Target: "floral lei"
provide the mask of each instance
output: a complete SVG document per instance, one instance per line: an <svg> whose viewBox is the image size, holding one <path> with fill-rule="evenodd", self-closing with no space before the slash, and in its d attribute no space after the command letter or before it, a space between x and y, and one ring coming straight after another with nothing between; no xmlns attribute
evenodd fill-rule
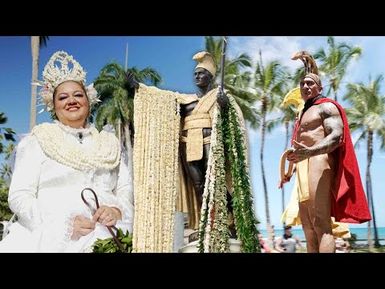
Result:
<svg viewBox="0 0 385 289"><path fill-rule="evenodd" d="M44 123L34 127L32 131L32 135L35 135L42 149L47 156L62 164L78 170L106 169L108 170L113 169L118 166L120 159L120 147L117 138L112 134L105 131L98 132L98 130L94 127L89 128L94 145L86 151L81 144L75 145L65 136L69 134L56 123Z"/></svg>

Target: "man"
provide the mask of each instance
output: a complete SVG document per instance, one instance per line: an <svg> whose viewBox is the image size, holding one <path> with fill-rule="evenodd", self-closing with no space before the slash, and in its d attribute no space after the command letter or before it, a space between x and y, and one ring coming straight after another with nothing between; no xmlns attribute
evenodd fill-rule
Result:
<svg viewBox="0 0 385 289"><path fill-rule="evenodd" d="M307 242L307 252L335 252L334 239L332 233L332 215L337 221L349 223L362 223L371 219L359 172L359 169L351 139L347 119L343 108L336 102L321 95L323 89L314 60L307 52L303 51L297 54L291 59L300 59L304 62L306 75L301 79L300 86L301 96L305 103L304 107L300 114L295 126L292 139L293 150L287 154L287 160L296 164L296 190L298 194L299 208L299 213ZM281 184L290 180L286 177Z"/></svg>
<svg viewBox="0 0 385 289"><path fill-rule="evenodd" d="M278 252L285 253L296 253L297 247L297 246L302 247L301 243L298 237L293 235L291 229L293 228L290 226L285 226L284 229L284 233L282 237L278 238L278 239L276 243L276 248Z"/></svg>
<svg viewBox="0 0 385 289"><path fill-rule="evenodd" d="M234 238L237 225L240 229L236 236L242 243L242 251L249 252L260 251L252 202L252 198L247 161L247 141L242 113L231 95L223 93L215 85L216 66L212 57L208 52L202 51L192 57L197 63L194 73L195 81L198 88L198 94L183 94L147 86L143 84L133 84L136 88L134 121L135 125L134 165L135 209L134 234L133 245L137 252L170 251L168 243L178 235L177 231L172 237L170 227L179 228L177 219L172 220L172 216L177 217L180 212L188 213L188 228L195 230L195 239L199 239L198 246L200 252L229 252L229 224L231 227L231 193L239 200L234 206L235 221L232 233ZM128 82L132 82L133 78L129 75ZM162 228L168 228L165 234Z"/></svg>

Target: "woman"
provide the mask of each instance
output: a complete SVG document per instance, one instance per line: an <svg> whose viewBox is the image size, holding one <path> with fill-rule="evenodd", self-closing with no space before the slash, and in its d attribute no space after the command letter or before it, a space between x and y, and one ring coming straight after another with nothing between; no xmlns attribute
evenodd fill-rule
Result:
<svg viewBox="0 0 385 289"><path fill-rule="evenodd" d="M13 252L92 252L92 246L97 238L107 238L111 236L106 226L116 225L121 228L132 232L133 214L133 191L127 159L121 152L119 143L114 134L106 131L98 132L95 127L87 122L90 112L90 107L98 101L97 94L92 85L85 87L85 72L78 62L65 52L59 51L52 56L43 71L44 87L41 92L42 100L55 120L53 123L44 123L35 127L29 135L21 140L17 148L15 166L10 188L8 201L11 209L18 217L18 221L10 226L9 233L0 244L0 251ZM96 208L94 197L87 190L84 196L91 208L82 200L81 193L84 188L91 188L96 192L100 207Z"/></svg>

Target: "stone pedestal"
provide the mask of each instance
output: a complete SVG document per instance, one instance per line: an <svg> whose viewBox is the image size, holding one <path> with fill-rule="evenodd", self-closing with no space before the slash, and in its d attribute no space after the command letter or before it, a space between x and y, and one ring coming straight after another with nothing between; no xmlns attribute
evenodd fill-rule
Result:
<svg viewBox="0 0 385 289"><path fill-rule="evenodd" d="M174 237L173 252L178 252L181 247L183 247L184 243L184 214L181 212L177 212L175 213L174 224Z"/></svg>
<svg viewBox="0 0 385 289"><path fill-rule="evenodd" d="M189 243L181 248L179 249L179 253L198 253L198 241L194 241L194 242ZM229 241L230 249L230 253L240 253L241 251L241 242L238 240L230 238Z"/></svg>

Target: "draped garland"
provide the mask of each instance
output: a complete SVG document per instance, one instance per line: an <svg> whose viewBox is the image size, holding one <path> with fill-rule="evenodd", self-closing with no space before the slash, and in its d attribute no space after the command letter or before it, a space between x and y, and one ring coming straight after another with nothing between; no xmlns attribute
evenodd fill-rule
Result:
<svg viewBox="0 0 385 289"><path fill-rule="evenodd" d="M201 218L199 230L199 239L198 248L199 252L228 252L228 242L229 236L227 224L227 205L225 179L225 163L230 163L230 168L233 188L232 201L235 225L238 239L241 241L241 248L242 252L261 252L258 236L257 226L258 222L254 215L249 170L246 157L247 151L245 134L241 129L242 125L238 114L235 108L237 104L232 96L228 95L229 99L229 107L220 114L219 110L215 113L211 143L212 149L210 153L201 213ZM228 158L226 162L225 156Z"/></svg>
<svg viewBox="0 0 385 289"><path fill-rule="evenodd" d="M253 208L252 191L250 181L250 175L246 157L247 157L246 138L245 133L241 130L241 126L239 117L235 107L237 105L234 98L229 97L230 103L228 110L225 110L223 116L223 132L226 137L225 140L225 154L229 159L234 190L232 197L236 230L238 239L242 242L242 252L261 252L258 236L257 224L259 223L255 217Z"/></svg>
<svg viewBox="0 0 385 289"><path fill-rule="evenodd" d="M207 167L201 212L201 217L199 227L199 245L198 243L199 252L229 252L229 245L228 241L229 237L229 233L227 221L228 219L227 200L226 195L227 193L225 181L225 163L223 139L222 124L221 114L219 112L218 108L216 108L212 122L213 126L211 136L210 150Z"/></svg>
<svg viewBox="0 0 385 289"><path fill-rule="evenodd" d="M174 217L176 208L178 165L178 152L180 120L177 103L175 99L175 93L146 86L141 84L134 101L135 110L134 119L136 135L135 136L133 157L134 161L134 190L135 206L133 240L133 252L173 252Z"/></svg>

